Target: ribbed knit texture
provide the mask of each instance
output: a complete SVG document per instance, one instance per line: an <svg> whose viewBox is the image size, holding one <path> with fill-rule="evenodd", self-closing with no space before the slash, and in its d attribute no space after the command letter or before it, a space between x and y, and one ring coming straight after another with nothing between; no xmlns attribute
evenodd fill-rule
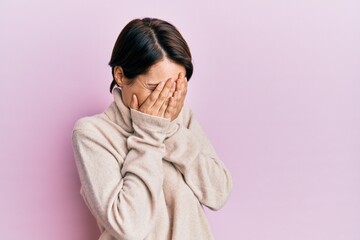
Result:
<svg viewBox="0 0 360 240"><path fill-rule="evenodd" d="M97 222L101 233L98 240L111 240L115 239L124 240L209 240L213 238L203 207L203 204L212 210L219 210L224 206L232 190L232 179L229 172L217 155L211 143L190 108L185 105L177 118L172 121L164 118L152 116L130 108L126 107L122 101L120 88L114 88L113 92L114 100L104 112L91 116L80 118L75 124L72 135L75 160L81 183L80 192L87 206Z"/></svg>

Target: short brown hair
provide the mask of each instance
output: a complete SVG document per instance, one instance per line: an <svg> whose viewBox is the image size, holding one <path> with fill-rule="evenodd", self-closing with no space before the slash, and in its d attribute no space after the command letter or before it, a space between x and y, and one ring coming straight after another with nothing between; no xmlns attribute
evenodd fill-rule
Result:
<svg viewBox="0 0 360 240"><path fill-rule="evenodd" d="M165 57L185 67L187 80L189 81L193 73L193 67L191 54L187 43L175 26L166 21L155 18L145 18L141 19L134 19L127 24L120 33L114 46L109 64L112 68L112 72L113 80L110 86L110 92L112 92L113 87L117 84L114 78L114 66L121 66L124 72L124 75L130 80L141 74L146 74L150 67L160 61Z"/></svg>

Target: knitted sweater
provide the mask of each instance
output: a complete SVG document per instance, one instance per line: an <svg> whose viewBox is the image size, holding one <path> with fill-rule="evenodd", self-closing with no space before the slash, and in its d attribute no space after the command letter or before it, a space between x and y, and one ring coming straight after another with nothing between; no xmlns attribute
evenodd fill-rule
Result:
<svg viewBox="0 0 360 240"><path fill-rule="evenodd" d="M185 105L176 119L172 121L161 117L152 116L130 108L123 104L120 88L114 88L113 92L114 100L104 112L91 116L82 117L75 124L72 135L73 147L76 165L79 175L81 184L80 191L86 205L96 220L101 232L99 240L119 239L124 240L209 240L213 238L204 210L203 205L212 210L218 210L224 206L232 189L232 179L230 173L216 153L211 143L197 121L191 109Z"/></svg>

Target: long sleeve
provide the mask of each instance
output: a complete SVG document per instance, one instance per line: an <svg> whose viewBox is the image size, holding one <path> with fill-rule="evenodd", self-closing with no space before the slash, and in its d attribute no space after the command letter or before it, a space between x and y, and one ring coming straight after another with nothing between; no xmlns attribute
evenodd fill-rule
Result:
<svg viewBox="0 0 360 240"><path fill-rule="evenodd" d="M226 201L232 189L232 178L229 171L224 164L219 158L211 143L192 112L188 107L190 117L187 127L173 121L170 126L171 132L169 132L164 142L165 143L166 151L164 159L173 163L183 175L186 182L201 203L205 205L212 210L218 210L222 208Z"/></svg>
<svg viewBox="0 0 360 240"><path fill-rule="evenodd" d="M132 122L134 130L133 135L129 136L126 141L128 151L125 159L119 159L112 145L117 143L109 142L108 137L85 120L79 120L76 124L73 131L73 146L77 168L79 173L81 183L86 200L91 212L96 218L115 238L127 240L138 239L144 239L153 227L159 205L158 201L164 179L162 160L165 153L164 139L170 120L153 116L131 109Z"/></svg>

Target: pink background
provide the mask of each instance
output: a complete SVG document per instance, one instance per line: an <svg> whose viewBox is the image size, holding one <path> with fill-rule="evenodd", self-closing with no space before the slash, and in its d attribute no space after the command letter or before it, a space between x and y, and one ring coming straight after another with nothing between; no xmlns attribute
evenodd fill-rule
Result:
<svg viewBox="0 0 360 240"><path fill-rule="evenodd" d="M190 45L194 61L194 74L189 83L187 103L194 111L221 157L232 173L234 184L233 192L224 208L217 212L206 211L216 239L273 240L360 240L360 2L356 0L274 1L261 0L235 1L68 1L18 1L2 0L0 4L0 58L1 165L0 172L0 239L96 240L99 234L96 224L79 194L80 184L74 162L71 144L71 132L74 122L80 117L101 112L111 103L112 97L108 91L112 75L108 64L113 46L121 29L133 18L150 16L168 20L178 28Z"/></svg>

